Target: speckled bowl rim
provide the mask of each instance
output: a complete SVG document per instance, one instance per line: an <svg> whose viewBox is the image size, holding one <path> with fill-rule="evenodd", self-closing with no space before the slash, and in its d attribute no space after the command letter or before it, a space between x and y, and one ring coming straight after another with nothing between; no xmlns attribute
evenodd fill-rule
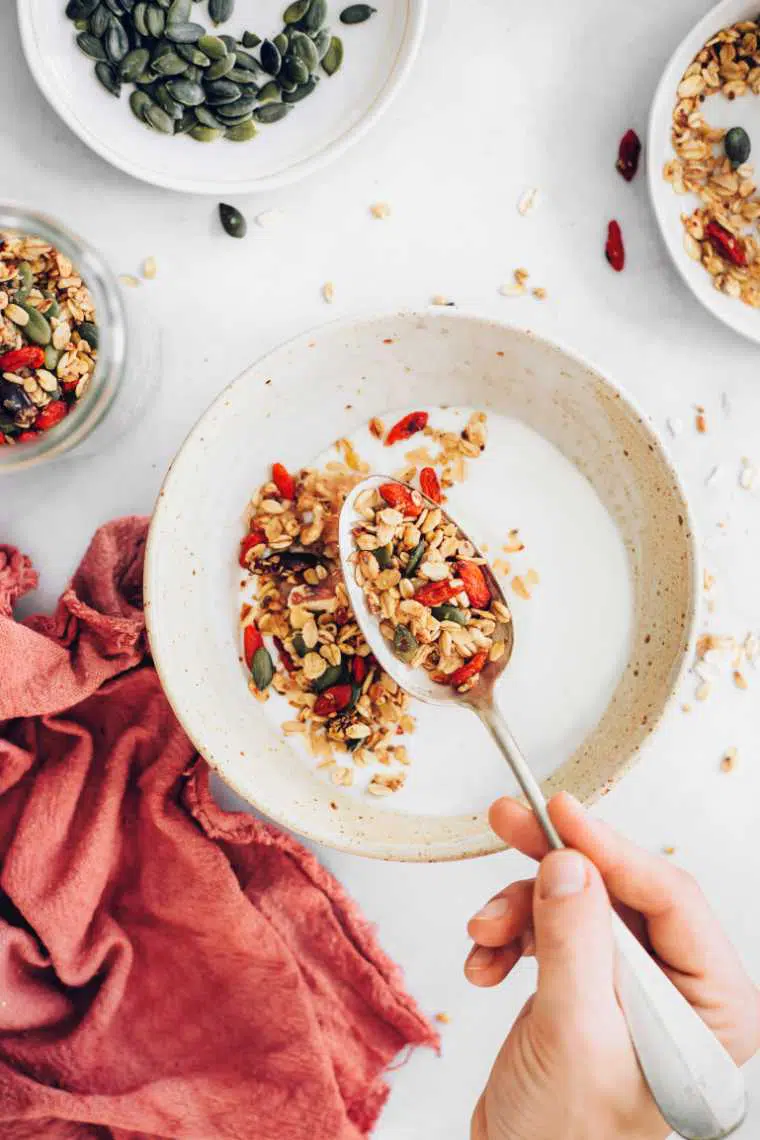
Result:
<svg viewBox="0 0 760 1140"><path fill-rule="evenodd" d="M454 313L446 312L447 320L484 322L509 334L515 333L527 337L547 349L565 355L628 405L643 430L649 433L669 473L672 488L680 497L688 540L691 569L688 605L682 624L685 633L681 657L660 711L649 719L639 741L619 760L615 769L583 802L589 808L606 796L637 763L644 745L651 740L671 706L695 652L702 570L697 533L685 486L664 440L640 405L624 388L608 379L604 371L585 356L558 339L549 339L524 326L487 317L474 311L460 310ZM402 310L393 312L365 313L317 325L273 345L221 390L192 427L171 463L162 482L146 542L143 587L146 627L154 665L164 692L178 720L200 755L205 757L201 743L184 723L180 703L173 688L153 634L151 581L160 521L161 505L176 462L200 430L206 417L225 400L228 392L271 355L304 340L316 338L327 330L338 333L352 329L355 325L397 319L430 319L431 313L414 310ZM493 833L488 839L463 848L453 839L445 849L440 843L432 856L416 847L382 849L378 846L364 846L323 836L273 811L264 811L217 762L206 760L229 788L268 819L307 840L329 849L382 861L418 863L454 862L504 852L509 846Z"/></svg>

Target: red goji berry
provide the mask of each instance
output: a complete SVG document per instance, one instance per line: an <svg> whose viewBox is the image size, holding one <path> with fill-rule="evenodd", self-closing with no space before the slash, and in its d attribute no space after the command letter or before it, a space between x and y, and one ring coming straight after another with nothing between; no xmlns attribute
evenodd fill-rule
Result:
<svg viewBox="0 0 760 1140"><path fill-rule="evenodd" d="M21 432L16 438L17 442L30 442L38 439L39 433L30 430Z"/></svg>
<svg viewBox="0 0 760 1140"><path fill-rule="evenodd" d="M641 142L635 130L631 129L625 133L620 142L616 168L623 178L628 182L632 181L637 172L642 148Z"/></svg>
<svg viewBox="0 0 760 1140"><path fill-rule="evenodd" d="M422 586L413 596L414 600L430 608L445 604L458 594L460 588L452 586L451 581L429 582Z"/></svg>
<svg viewBox="0 0 760 1140"><path fill-rule="evenodd" d="M747 256L742 241L716 221L710 221L705 228L705 233L717 254L735 265L743 267L747 265Z"/></svg>
<svg viewBox="0 0 760 1140"><path fill-rule="evenodd" d="M474 563L465 561L457 561L456 566L456 572L463 581L465 590L472 606L477 609L486 609L491 601L491 592L484 574L480 566Z"/></svg>
<svg viewBox="0 0 760 1140"><path fill-rule="evenodd" d="M480 651L472 657L464 664L452 673L447 676L447 683L451 686L457 688L473 678L482 671L488 659L488 655L486 651Z"/></svg>
<svg viewBox="0 0 760 1140"><path fill-rule="evenodd" d="M254 527L251 531L241 542L239 559L240 565L247 569L248 565L246 556L251 549L257 545L266 544L267 540L264 531L260 528Z"/></svg>
<svg viewBox="0 0 760 1140"><path fill-rule="evenodd" d="M314 713L319 716L328 717L334 716L346 709L353 699L353 687L349 684L340 684L327 689L319 695L314 706Z"/></svg>
<svg viewBox="0 0 760 1140"><path fill-rule="evenodd" d="M283 666L288 673L294 672L296 668L294 661L281 639L275 635L273 640L281 662Z"/></svg>
<svg viewBox="0 0 760 1140"><path fill-rule="evenodd" d="M63 401L58 400L50 403L41 410L38 415L34 425L37 430L42 431L48 430L63 420L66 416L68 412L68 405Z"/></svg>
<svg viewBox="0 0 760 1140"><path fill-rule="evenodd" d="M295 479L281 463L274 463L272 469L272 479L277 487L278 491L282 498L292 500L295 498Z"/></svg>
<svg viewBox="0 0 760 1140"><path fill-rule="evenodd" d="M407 414L391 428L385 441L385 446L391 446L399 441L406 440L427 426L429 413L418 411Z"/></svg>
<svg viewBox="0 0 760 1140"><path fill-rule="evenodd" d="M605 254L609 263L616 272L621 272L625 265L625 252L621 228L618 222L614 220L609 222L607 239L605 247Z"/></svg>
<svg viewBox="0 0 760 1140"><path fill-rule="evenodd" d="M334 617L334 621L337 626L341 627L348 623L350 617L349 610L345 607L338 607L335 612Z"/></svg>
<svg viewBox="0 0 760 1140"><path fill-rule="evenodd" d="M245 627L243 636L244 652L244 657L247 667L251 669L254 656L258 649L263 648L263 639L255 624L251 624Z"/></svg>
<svg viewBox="0 0 760 1140"><path fill-rule="evenodd" d="M422 512L422 504L415 492L400 484L390 483L379 486L379 493L386 503L393 508L402 512L406 517L415 518Z"/></svg>
<svg viewBox="0 0 760 1140"><path fill-rule="evenodd" d="M0 371L15 372L26 367L34 369L43 367L45 359L44 349L37 346L27 346L7 352L0 357Z"/></svg>
<svg viewBox="0 0 760 1140"><path fill-rule="evenodd" d="M424 467L420 472L420 486L423 493L435 503L442 503L442 494L439 480L436 471L431 467Z"/></svg>
<svg viewBox="0 0 760 1140"><path fill-rule="evenodd" d="M351 674L353 682L358 685L362 684L366 677L368 669L365 659L360 656L356 655L351 660Z"/></svg>

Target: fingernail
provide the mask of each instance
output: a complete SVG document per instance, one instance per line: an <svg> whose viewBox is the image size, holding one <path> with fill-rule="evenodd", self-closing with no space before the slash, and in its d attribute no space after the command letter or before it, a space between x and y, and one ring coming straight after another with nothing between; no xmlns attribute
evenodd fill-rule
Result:
<svg viewBox="0 0 760 1140"><path fill-rule="evenodd" d="M552 853L544 859L539 871L539 885L542 898L557 898L574 895L585 889L587 874L585 858L577 852L567 850Z"/></svg>
<svg viewBox="0 0 760 1140"><path fill-rule="evenodd" d="M507 899L500 896L491 900L479 911L473 917L473 921L478 920L491 920L504 918L510 913L510 906Z"/></svg>
<svg viewBox="0 0 760 1140"><path fill-rule="evenodd" d="M492 965L494 958L494 950L486 947L477 946L472 952L466 963L466 969L471 972L480 972L486 970Z"/></svg>
<svg viewBox="0 0 760 1140"><path fill-rule="evenodd" d="M526 928L521 935L521 945L522 955L525 957L530 957L535 956L535 936L532 928Z"/></svg>

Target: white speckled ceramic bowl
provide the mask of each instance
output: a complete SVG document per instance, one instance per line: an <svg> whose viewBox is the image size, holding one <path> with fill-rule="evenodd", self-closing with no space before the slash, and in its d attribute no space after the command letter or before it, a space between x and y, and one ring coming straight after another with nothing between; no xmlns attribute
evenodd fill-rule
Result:
<svg viewBox="0 0 760 1140"><path fill-rule="evenodd" d="M503 763L480 735L478 721L464 710L423 710L408 749L414 758L403 793L376 800L357 789L337 788L283 737L271 708L253 701L239 658L237 556L247 501L276 458L294 469L308 464L339 435L370 443L365 421L388 410L463 405L488 411L492 432L484 457L471 463L467 484L452 491L448 507L481 544L487 537L492 558L511 527L519 527L527 551L509 556L514 574L535 567L542 578L529 602L514 596L515 653L498 691L501 705L549 792L565 787L588 803L606 791L627 770L664 712L690 651L694 628L697 571L694 540L683 490L650 424L615 387L579 359L527 333L485 320L449 313L401 315L328 326L281 346L242 375L223 392L189 436L167 476L152 523L146 560L145 605L154 659L170 702L199 750L237 792L281 824L330 846L389 860L442 860L475 856L499 849L484 816L490 798L510 787ZM376 468L386 455L366 455Z"/></svg>

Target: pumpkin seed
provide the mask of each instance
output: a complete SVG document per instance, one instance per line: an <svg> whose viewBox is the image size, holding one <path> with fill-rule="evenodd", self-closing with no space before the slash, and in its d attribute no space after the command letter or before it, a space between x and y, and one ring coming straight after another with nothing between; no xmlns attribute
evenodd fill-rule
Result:
<svg viewBox="0 0 760 1140"><path fill-rule="evenodd" d="M242 95L239 99L229 104L223 105L218 108L220 114L226 117L242 117L250 114L256 104L258 95Z"/></svg>
<svg viewBox="0 0 760 1140"><path fill-rule="evenodd" d="M182 117L178 120L174 121L174 134L186 134L197 127L198 124L195 112L196 109L188 108L183 111Z"/></svg>
<svg viewBox="0 0 760 1140"><path fill-rule="evenodd" d="M121 90L121 85L113 69L108 63L98 62L95 66L95 74L102 86L114 96L119 97Z"/></svg>
<svg viewBox="0 0 760 1140"><path fill-rule="evenodd" d="M145 69L148 65L150 59L150 55L147 49L139 48L131 51L125 56L120 65L118 71L120 79L124 82L133 82Z"/></svg>
<svg viewBox="0 0 760 1140"><path fill-rule="evenodd" d="M261 65L264 71L273 76L277 75L280 69L282 61L281 54L275 45L266 38L261 44L260 53L260 57Z"/></svg>
<svg viewBox="0 0 760 1140"><path fill-rule="evenodd" d="M118 1L119 0L103 0L107 7L114 16L121 17L123 11Z"/></svg>
<svg viewBox="0 0 760 1140"><path fill-rule="evenodd" d="M91 322L83 322L76 328L79 334L93 349L97 349L99 345L99 335L97 326Z"/></svg>
<svg viewBox="0 0 760 1140"><path fill-rule="evenodd" d="M156 103L152 103L145 111L145 120L147 124L159 132L167 134L172 134L174 130L174 121L171 115Z"/></svg>
<svg viewBox="0 0 760 1140"><path fill-rule="evenodd" d="M327 15L327 0L311 0L309 7L301 21L301 26L305 32L315 32L319 30L325 22Z"/></svg>
<svg viewBox="0 0 760 1140"><path fill-rule="evenodd" d="M279 85L275 80L271 80L261 88L258 94L258 100L261 104L270 102L279 101L281 93Z"/></svg>
<svg viewBox="0 0 760 1140"><path fill-rule="evenodd" d="M100 4L95 10L89 20L88 28L90 33L99 39L105 34L110 20L110 14L105 6Z"/></svg>
<svg viewBox="0 0 760 1140"><path fill-rule="evenodd" d="M392 642L394 654L401 660L409 664L419 648L419 643L409 629L403 625L397 625L394 632L393 643Z"/></svg>
<svg viewBox="0 0 760 1140"><path fill-rule="evenodd" d="M197 48L207 56L211 60L219 60L228 56L228 52L227 47L219 37L209 34L201 37L197 42Z"/></svg>
<svg viewBox="0 0 760 1140"><path fill-rule="evenodd" d="M290 3L283 13L283 20L286 25L295 24L302 20L308 10L311 0L294 0L294 2Z"/></svg>
<svg viewBox="0 0 760 1140"><path fill-rule="evenodd" d="M199 83L193 83L183 76L167 81L166 88L171 96L176 102L185 106L194 107L202 104L205 98L204 89Z"/></svg>
<svg viewBox="0 0 760 1140"><path fill-rule="evenodd" d="M99 0L69 0L65 11L68 18L72 20L89 19L98 5Z"/></svg>
<svg viewBox="0 0 760 1140"><path fill-rule="evenodd" d="M206 101L211 106L231 103L237 100L241 96L242 92L241 88L235 83L227 79L205 83Z"/></svg>
<svg viewBox="0 0 760 1140"><path fill-rule="evenodd" d="M162 9L167 10L170 8L172 0L154 0Z"/></svg>
<svg viewBox="0 0 760 1140"><path fill-rule="evenodd" d="M382 570L387 569L392 567L392 545L390 544L378 548L373 551L374 556Z"/></svg>
<svg viewBox="0 0 760 1140"><path fill-rule="evenodd" d="M190 20L192 5L192 0L172 0L167 12L167 22L171 24L176 23L185 23Z"/></svg>
<svg viewBox="0 0 760 1140"><path fill-rule="evenodd" d="M192 83L200 83L204 77L204 73L203 69L189 63L188 66L182 77L186 80Z"/></svg>
<svg viewBox="0 0 760 1140"><path fill-rule="evenodd" d="M169 45L154 55L151 65L154 72L161 77L168 77L182 74L188 69L188 62L180 57Z"/></svg>
<svg viewBox="0 0 760 1140"><path fill-rule="evenodd" d="M261 44L261 37L254 33L245 30L242 37L242 43L245 48L255 48Z"/></svg>
<svg viewBox="0 0 760 1140"><path fill-rule="evenodd" d="M45 356L45 368L49 371L55 373L59 361L62 354L51 345L47 345L44 350Z"/></svg>
<svg viewBox="0 0 760 1140"><path fill-rule="evenodd" d="M164 11L158 5L153 4L148 6L144 20L147 30L147 35L157 39L163 35L166 24L166 19Z"/></svg>
<svg viewBox="0 0 760 1140"><path fill-rule="evenodd" d="M363 3L357 3L349 6L342 11L339 18L342 23L346 25L352 25L364 22L372 16L376 12L375 8Z"/></svg>
<svg viewBox="0 0 760 1140"><path fill-rule="evenodd" d="M223 129L223 126L219 119L214 115L205 106L199 106L195 108L195 117L198 123L204 126L217 130Z"/></svg>
<svg viewBox="0 0 760 1140"><path fill-rule="evenodd" d="M292 108L284 103L269 103L259 107L252 113L257 122L264 124L270 124L279 121L285 117Z"/></svg>
<svg viewBox="0 0 760 1140"><path fill-rule="evenodd" d="M321 675L321 676L312 682L312 690L318 693L322 692L336 684L341 678L343 670L341 666L329 666Z"/></svg>
<svg viewBox="0 0 760 1140"><path fill-rule="evenodd" d="M317 68L319 61L319 55L315 44L304 32L294 31L290 39L290 47L293 54L304 63L310 73Z"/></svg>
<svg viewBox="0 0 760 1140"><path fill-rule="evenodd" d="M282 74L293 83L300 85L305 84L308 79L310 74L308 67L302 60L292 55L287 55L283 61L282 68Z"/></svg>
<svg viewBox="0 0 760 1140"><path fill-rule="evenodd" d="M227 76L234 67L235 63L235 59L233 55L226 55L225 57L214 62L205 72L205 79L214 80Z"/></svg>
<svg viewBox="0 0 760 1140"><path fill-rule="evenodd" d="M323 28L313 36L313 41L320 61L324 58L330 46L332 36L328 30Z"/></svg>
<svg viewBox="0 0 760 1140"><path fill-rule="evenodd" d="M262 69L259 63L253 55L237 47L234 53L235 57L236 65L239 69L250 72L253 76L262 74Z"/></svg>
<svg viewBox="0 0 760 1140"><path fill-rule="evenodd" d="M252 140L257 134L256 128L252 120L250 119L229 128L225 131L225 138L234 142L243 142Z"/></svg>
<svg viewBox="0 0 760 1140"><path fill-rule="evenodd" d="M416 571L422 559L426 549L426 544L425 540L421 540L411 553L403 576L410 579Z"/></svg>
<svg viewBox="0 0 760 1140"><path fill-rule="evenodd" d="M60 315L60 305L55 298L50 299L50 293L46 293L45 296L51 300L45 313L45 314L49 321L52 318L58 318Z"/></svg>
<svg viewBox="0 0 760 1140"><path fill-rule="evenodd" d="M229 52L233 52L234 53L238 45L235 37L225 34L220 33L219 37L225 44Z"/></svg>
<svg viewBox="0 0 760 1140"><path fill-rule="evenodd" d="M281 55L283 55L288 51L289 45L289 38L283 31L273 37L272 42L277 48Z"/></svg>
<svg viewBox="0 0 760 1140"><path fill-rule="evenodd" d="M108 57L104 48L99 39L95 35L83 32L76 37L76 42L80 49L85 55L94 60L106 62Z"/></svg>
<svg viewBox="0 0 760 1140"><path fill-rule="evenodd" d="M145 113L153 101L147 93L139 89L132 92L129 98L129 104L135 116L143 122L145 122Z"/></svg>
<svg viewBox="0 0 760 1140"><path fill-rule="evenodd" d="M154 90L154 96L157 103L169 116L172 120L179 120L182 116L184 112L184 105L179 103L170 93L166 84L160 84Z"/></svg>
<svg viewBox="0 0 760 1140"><path fill-rule="evenodd" d="M237 238L244 238L247 232L247 223L245 218L238 209L230 205L221 202L218 207L221 223L225 231L229 236Z"/></svg>
<svg viewBox="0 0 760 1140"><path fill-rule="evenodd" d="M147 13L149 5L144 0L140 0L134 8L132 17L136 28L139 34L146 36L150 35L147 23Z"/></svg>
<svg viewBox="0 0 760 1140"><path fill-rule="evenodd" d="M299 657L303 658L309 650L305 643L303 636L299 631L293 635L292 641L293 649Z"/></svg>
<svg viewBox="0 0 760 1140"><path fill-rule="evenodd" d="M282 99L284 103L289 105L299 102L305 98L312 94L319 82L319 77L312 75L305 83L301 85L294 91L283 90Z"/></svg>
<svg viewBox="0 0 760 1140"><path fill-rule="evenodd" d="M466 627L468 620L467 616L462 610L455 606L447 604L432 608L432 614L440 621L452 621Z"/></svg>
<svg viewBox="0 0 760 1140"><path fill-rule="evenodd" d="M254 655L252 665L252 675L253 681L259 692L266 690L271 683L274 675L274 668L271 656L269 652L266 648L260 647Z"/></svg>
<svg viewBox="0 0 760 1140"><path fill-rule="evenodd" d="M172 24L166 28L166 38L175 43L196 43L200 37L205 34L205 28L201 25L189 22L180 24Z"/></svg>
<svg viewBox="0 0 760 1140"><path fill-rule="evenodd" d="M129 50L129 38L124 28L120 22L116 21L112 21L107 30L104 39L104 46L109 60L114 64L119 63L124 59Z"/></svg>
<svg viewBox="0 0 760 1140"><path fill-rule="evenodd" d="M182 43L177 45L176 51L179 56L193 66L203 68L207 68L210 64L210 58L193 44Z"/></svg>
<svg viewBox="0 0 760 1140"><path fill-rule="evenodd" d="M44 347L50 344L52 336L51 326L45 316L26 302L21 302L19 307L28 315L28 321L24 327L24 334L27 339L38 345Z"/></svg>
<svg viewBox="0 0 760 1140"><path fill-rule="evenodd" d="M22 285L22 289L28 293L32 288L34 284L34 274L30 265L26 260L19 263L17 271Z"/></svg>
<svg viewBox="0 0 760 1140"><path fill-rule="evenodd" d="M227 21L233 14L235 4L233 0L209 0L208 5L209 16L213 23L217 25Z"/></svg>
<svg viewBox="0 0 760 1140"><path fill-rule="evenodd" d="M330 77L338 71L343 61L344 53L342 40L337 36L332 36L327 50L321 61L323 70Z"/></svg>
<svg viewBox="0 0 760 1140"><path fill-rule="evenodd" d="M253 77L252 72L243 70L237 67L235 67L228 72L226 78L235 83L246 85L251 84ZM265 73L261 72L263 76Z"/></svg>

